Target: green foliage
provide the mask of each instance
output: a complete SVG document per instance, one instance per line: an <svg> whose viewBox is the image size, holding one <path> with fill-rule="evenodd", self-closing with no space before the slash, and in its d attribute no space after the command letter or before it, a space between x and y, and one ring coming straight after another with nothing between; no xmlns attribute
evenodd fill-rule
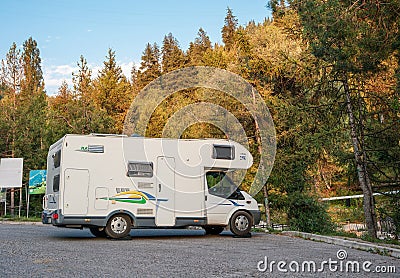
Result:
<svg viewBox="0 0 400 278"><path fill-rule="evenodd" d="M201 65L218 67L239 74L254 86L263 97L272 114L277 133L277 153L273 170L267 184L272 217L278 221L287 221L292 228L303 231L325 233L333 228L324 206L316 200L316 193L332 195L351 192L357 185L357 171L352 159L352 148L349 139L348 118L344 112L342 73L346 72L357 119L362 143L368 146L367 154L372 182L391 184L398 182L400 174L399 89L400 85L399 54L393 51L400 45L398 33L398 0L391 0L379 7L379 2L355 2L352 7L348 1L337 0L329 1L310 0L304 1L286 1L274 0L269 2L275 18L259 23L251 22L245 26L240 26L231 9L227 9L224 25L221 30L223 45L212 44L206 32L201 27L187 50L183 51L171 33L165 36L160 49L156 43L146 45L141 58L140 68L132 67L131 83L116 62L115 52L109 49L102 68L94 79L85 58L81 55L78 65L78 72L73 73L73 87L69 88L66 82L62 84L56 96L45 96L40 55L36 42L31 37L24 43L22 53L14 43L2 64L0 75L0 130L0 157L25 157L25 170L44 168L47 148L66 133L118 133L122 131L124 116L135 95L150 82L162 74L187 66ZM244 190L249 187L260 160L257 128L249 112L237 101L222 92L196 88L177 92L165 100L153 113L146 136L161 137L163 128L170 117L185 106L201 102L210 102L229 110L243 125L255 164L249 169L241 186ZM227 137L218 127L205 123L198 123L186 128L181 138ZM336 185L321 191L319 180L331 165ZM398 220L398 212L385 207L387 214ZM261 203L264 197L262 192L255 197ZM40 200L33 199L39 210Z"/></svg>
<svg viewBox="0 0 400 278"><path fill-rule="evenodd" d="M195 38L194 42L190 42L189 47L187 54L189 62L190 65L195 66L204 65L204 62L206 53L210 53L211 48L211 42L206 32L201 28L200 28L198 32L198 36Z"/></svg>
<svg viewBox="0 0 400 278"><path fill-rule="evenodd" d="M141 64L139 70L137 74L135 83L138 88L142 88L153 80L160 76L161 74L160 56L160 52L158 47L155 42L152 46L149 42L145 48L143 52Z"/></svg>
<svg viewBox="0 0 400 278"><path fill-rule="evenodd" d="M176 38L173 37L171 33L170 33L164 37L162 48L161 50L162 54L162 69L163 73L166 73L183 67L185 63L185 56L183 52L179 47L179 44Z"/></svg>
<svg viewBox="0 0 400 278"><path fill-rule="evenodd" d="M125 116L133 99L133 94L131 90L130 85L125 76L123 75L121 67L117 65L116 61L115 52L109 49L103 69L99 70L99 75L97 79L93 81L94 91L92 98L96 106L99 110L104 111L109 116L110 116L113 122L109 129L108 133L122 133Z"/></svg>
<svg viewBox="0 0 400 278"><path fill-rule="evenodd" d="M391 220L394 225L394 231L392 231L394 236L398 239L399 239L400 235L400 192L393 192L393 193L385 195L385 198L388 198L388 202L381 206L380 205L379 211L381 214L381 219L386 220Z"/></svg>
<svg viewBox="0 0 400 278"><path fill-rule="evenodd" d="M328 214L325 207L314 198L310 196L297 192L291 193L293 194L288 194L287 201L287 212L289 220L289 224L292 229L297 230L304 232L315 233L327 233L333 230L334 226L331 222Z"/></svg>
<svg viewBox="0 0 400 278"><path fill-rule="evenodd" d="M238 24L238 20L237 19L233 14L232 10L228 7L227 9L227 13L225 19L225 24L222 29L222 37L223 43L224 43L227 50L229 50L232 48L236 38L235 39L236 33L236 29Z"/></svg>

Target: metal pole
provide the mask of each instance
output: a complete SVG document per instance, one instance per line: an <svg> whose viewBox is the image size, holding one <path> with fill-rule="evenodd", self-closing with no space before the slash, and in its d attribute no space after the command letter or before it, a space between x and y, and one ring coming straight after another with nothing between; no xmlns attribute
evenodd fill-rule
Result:
<svg viewBox="0 0 400 278"><path fill-rule="evenodd" d="M14 217L15 215L15 192L14 188L11 188L10 192L11 196L10 201L10 209L11 217Z"/></svg>
<svg viewBox="0 0 400 278"><path fill-rule="evenodd" d="M19 207L18 215L20 219L21 217L21 210L22 196L22 186L20 189Z"/></svg>
<svg viewBox="0 0 400 278"><path fill-rule="evenodd" d="M30 200L30 196L28 186L27 187L27 191L26 189L27 198L26 196L27 200L27 212L26 217L29 218L29 212Z"/></svg>
<svg viewBox="0 0 400 278"><path fill-rule="evenodd" d="M6 218L6 208L7 204L6 206L7 198L7 189L5 189L5 194L4 209L4 215Z"/></svg>

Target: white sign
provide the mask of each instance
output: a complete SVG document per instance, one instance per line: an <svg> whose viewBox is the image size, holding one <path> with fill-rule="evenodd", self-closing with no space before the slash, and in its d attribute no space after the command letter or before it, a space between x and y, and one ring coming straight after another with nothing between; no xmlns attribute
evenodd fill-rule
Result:
<svg viewBox="0 0 400 278"><path fill-rule="evenodd" d="M1 159L0 160L0 188L11 188L22 187L23 162L23 158L3 158Z"/></svg>

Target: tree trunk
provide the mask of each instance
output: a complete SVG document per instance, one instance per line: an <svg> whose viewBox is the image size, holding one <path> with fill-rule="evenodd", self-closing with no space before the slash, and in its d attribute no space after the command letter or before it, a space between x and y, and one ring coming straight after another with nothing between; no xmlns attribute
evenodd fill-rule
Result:
<svg viewBox="0 0 400 278"><path fill-rule="evenodd" d="M267 227L271 227L270 209L269 206L268 192L267 185L266 185L263 187L264 199L265 213L266 217L266 221Z"/></svg>
<svg viewBox="0 0 400 278"><path fill-rule="evenodd" d="M265 213L267 226L270 227L271 222L270 219L270 210L268 196L267 184L264 184L263 188L264 198ZM257 119L254 119L255 127L256 133L255 131L255 136L258 148L258 152L260 156L260 164L262 160L262 148L261 135L260 128L258 124ZM256 102L255 97L255 92L253 88L252 90L252 94L253 102L254 106ZM261 170L263 174L264 172L264 165L262 165L262 169Z"/></svg>
<svg viewBox="0 0 400 278"><path fill-rule="evenodd" d="M377 237L376 231L377 232L376 222L375 207L372 188L367 169L367 162L364 147L360 142L357 133L357 128L354 114L353 110L353 106L351 100L349 84L346 76L343 83L346 100L347 111L349 119L349 123L351 134L351 138L353 147L356 166L358 176L358 180L361 188L363 192L364 198L363 206L365 219L369 235L372 239ZM361 124L358 128L362 129Z"/></svg>

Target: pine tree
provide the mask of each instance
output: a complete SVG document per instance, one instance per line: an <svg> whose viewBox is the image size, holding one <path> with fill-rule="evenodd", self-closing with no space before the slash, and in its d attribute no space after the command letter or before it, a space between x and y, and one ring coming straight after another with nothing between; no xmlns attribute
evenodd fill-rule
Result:
<svg viewBox="0 0 400 278"><path fill-rule="evenodd" d="M211 42L206 32L201 28L200 28L194 41L195 42L190 42L189 48L188 51L188 56L190 64L194 66L199 65L204 65L204 56L206 52L211 50L212 49Z"/></svg>
<svg viewBox="0 0 400 278"><path fill-rule="evenodd" d="M10 157L15 157L16 149L16 144L18 125L18 116L17 112L18 104L18 94L20 93L22 77L23 77L22 58L21 51L17 47L15 43L13 43L6 56L6 60L2 60L0 78L1 91L0 106L0 119L2 130L9 130L9 132L4 132L0 134L0 152L1 156Z"/></svg>
<svg viewBox="0 0 400 278"><path fill-rule="evenodd" d="M173 37L172 33L170 33L164 37L163 43L161 51L162 51L162 72L165 73L178 69L184 66L185 61L185 57L183 51L179 48L179 44L176 38Z"/></svg>
<svg viewBox="0 0 400 278"><path fill-rule="evenodd" d="M133 94L129 83L125 76L123 75L121 67L116 64L115 51L109 49L105 60L103 69L100 70L98 78L94 82L94 93L93 98L95 103L99 109L106 111L108 115L112 117L114 124L110 131L119 133L122 132L125 115L131 103Z"/></svg>
<svg viewBox="0 0 400 278"><path fill-rule="evenodd" d="M30 37L27 41L24 42L23 47L23 65L24 77L22 81L21 88L22 94L26 95L44 92L44 84L43 75L41 67L41 61L39 48L37 46L37 42Z"/></svg>
<svg viewBox="0 0 400 278"><path fill-rule="evenodd" d="M233 46L235 42L236 32L238 22L237 18L233 15L232 11L228 6L227 11L227 13L225 19L225 24L222 29L222 39L225 46L227 50L230 50Z"/></svg>
<svg viewBox="0 0 400 278"><path fill-rule="evenodd" d="M105 110L98 107L94 101L95 97L95 90L92 78L91 77L92 72L88 67L86 59L81 55L80 60L77 64L79 69L77 73L73 73L73 90L74 100L78 109L76 120L78 121L77 126L77 133L85 134L90 133L107 133L112 125L112 118Z"/></svg>
<svg viewBox="0 0 400 278"><path fill-rule="evenodd" d="M19 136L16 142L17 147L21 153L19 155L24 157L24 165L32 169L39 169L45 166L47 147L45 140L47 117L46 113L47 103L47 97L44 88L44 83L41 65L40 51L37 46L37 42L30 37L23 45L22 59L23 77L21 83L21 88L18 107L19 121L18 123L19 127Z"/></svg>
<svg viewBox="0 0 400 278"><path fill-rule="evenodd" d="M141 63L137 77L137 81L136 83L138 88L142 88L155 79L161 75L160 56L160 52L158 47L155 42L152 46L149 42L144 49L141 59Z"/></svg>

